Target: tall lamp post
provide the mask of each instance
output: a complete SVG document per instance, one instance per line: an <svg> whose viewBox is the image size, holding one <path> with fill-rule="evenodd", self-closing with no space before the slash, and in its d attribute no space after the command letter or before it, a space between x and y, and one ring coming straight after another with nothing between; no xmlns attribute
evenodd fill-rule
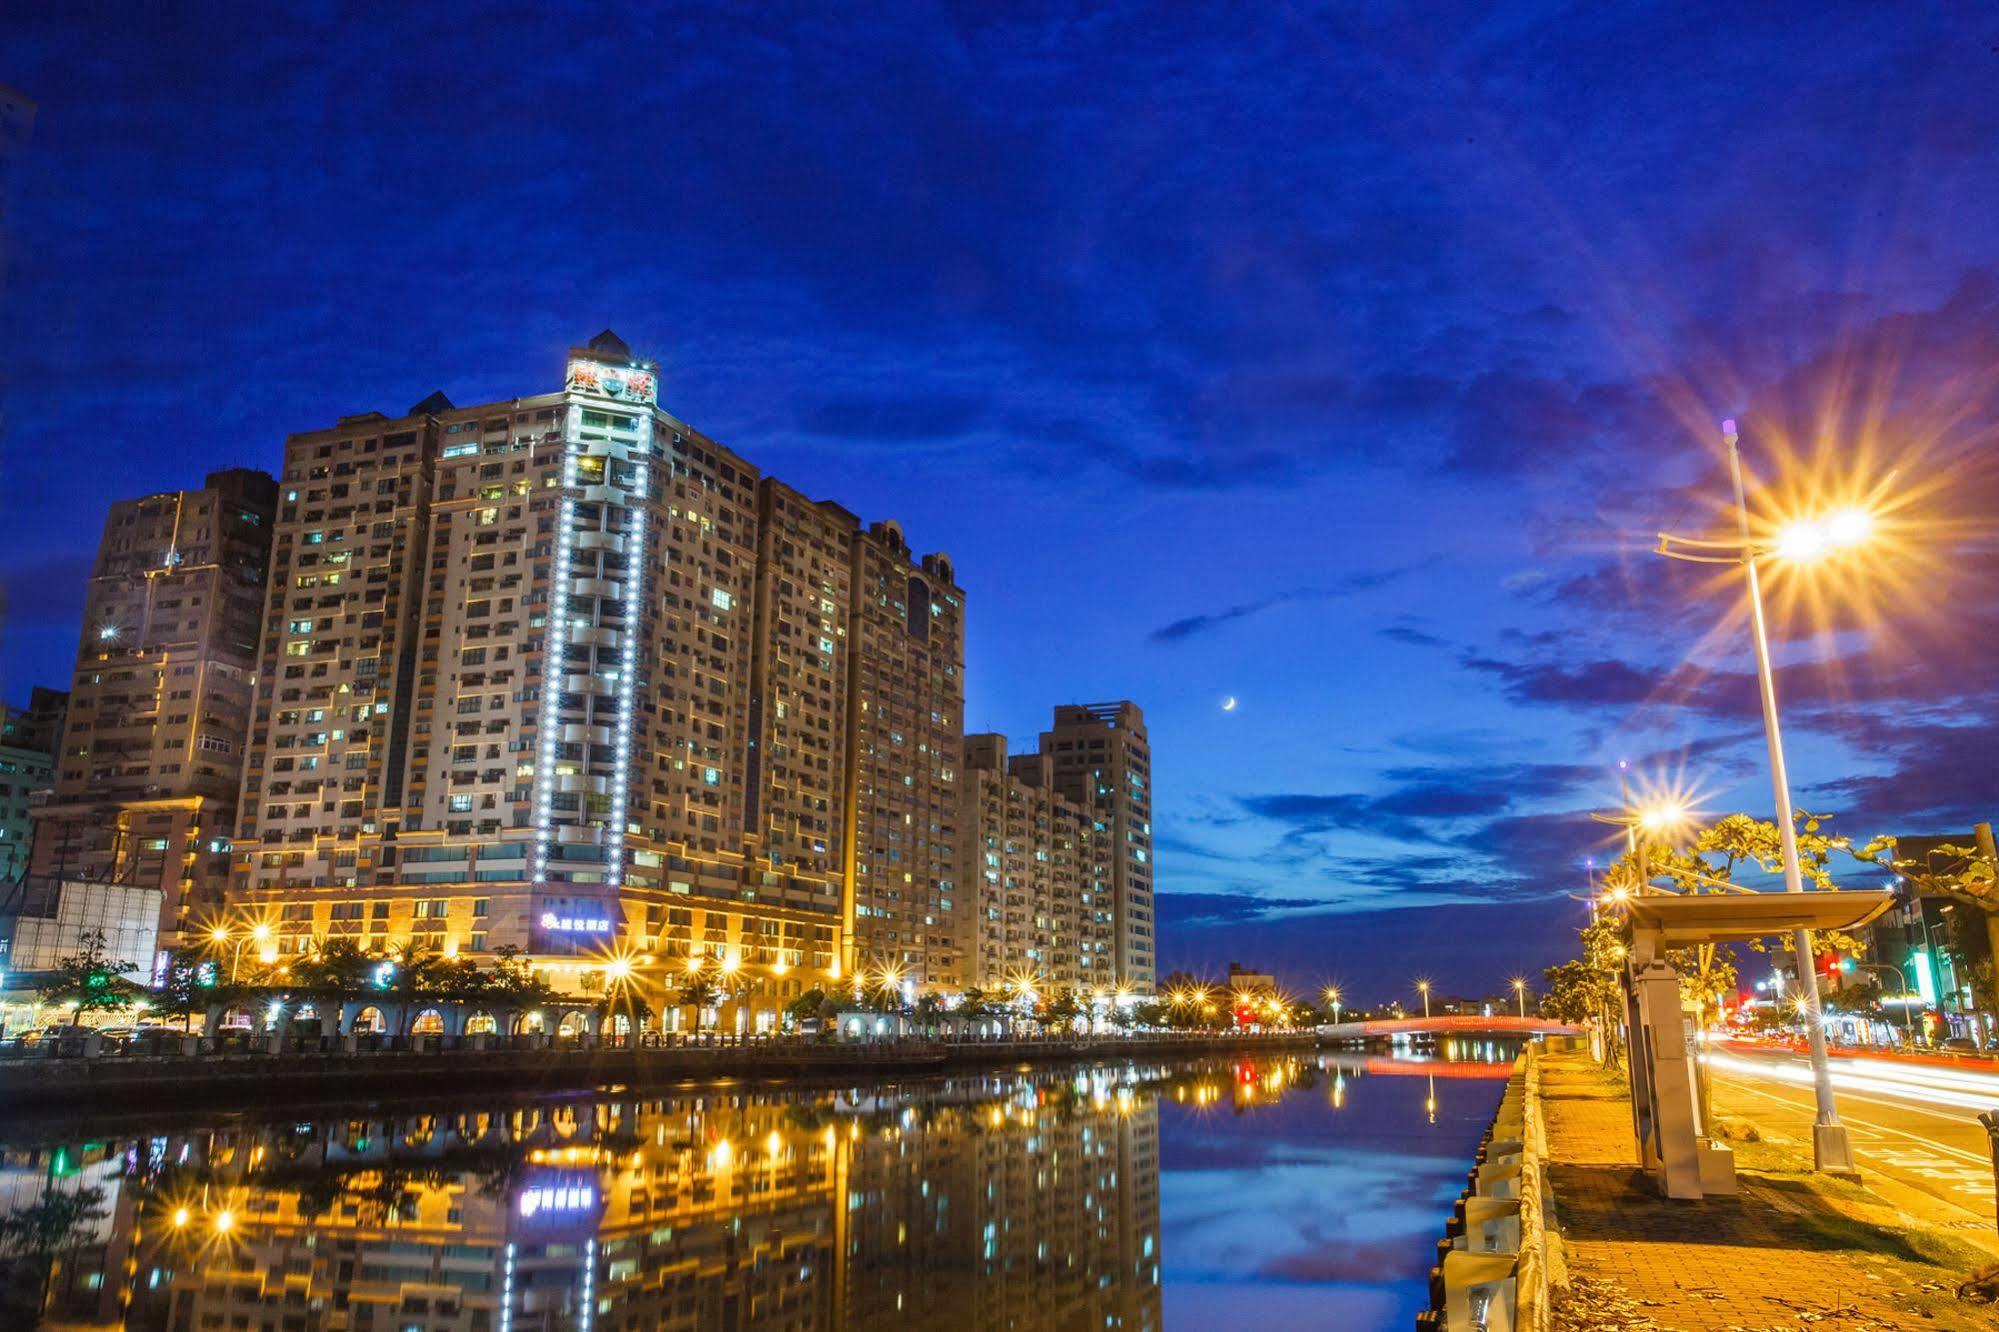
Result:
<svg viewBox="0 0 1999 1332"><path fill-rule="evenodd" d="M1526 982L1524 978L1516 977L1511 980L1511 985L1516 995L1520 1020L1525 1021L1524 1000Z"/></svg>
<svg viewBox="0 0 1999 1332"><path fill-rule="evenodd" d="M1705 563L1740 563L1746 580L1786 892L1803 893L1792 802L1783 750L1758 560L1775 554L1803 562L1864 540L1871 524L1864 511L1846 510L1788 528L1774 548L1753 539L1748 512L1735 422L1727 419L1722 425L1738 522L1738 540L1731 542L1700 540L1660 533L1657 552L1672 558ZM1816 1104L1814 1135L1815 1166L1819 1171L1856 1174L1848 1132L1839 1118L1831 1079L1811 931L1799 928L1794 937L1810 1046Z"/></svg>
<svg viewBox="0 0 1999 1332"><path fill-rule="evenodd" d="M1424 1013L1426 1021L1430 1019L1430 1007L1429 1003L1430 983L1427 979L1419 979L1416 983L1416 987L1419 991L1423 999Z"/></svg>
<svg viewBox="0 0 1999 1332"><path fill-rule="evenodd" d="M1341 1006L1341 993L1337 986L1329 986L1325 991L1325 996L1333 1014L1333 1021L1335 1026L1339 1025Z"/></svg>

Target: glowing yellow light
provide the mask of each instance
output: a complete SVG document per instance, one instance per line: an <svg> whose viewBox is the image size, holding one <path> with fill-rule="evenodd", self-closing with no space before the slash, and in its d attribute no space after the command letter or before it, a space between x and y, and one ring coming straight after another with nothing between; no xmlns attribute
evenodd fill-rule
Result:
<svg viewBox="0 0 1999 1332"><path fill-rule="evenodd" d="M234 1212L226 1209L217 1213L213 1219L214 1229L219 1233L227 1234L233 1229L235 1222Z"/></svg>
<svg viewBox="0 0 1999 1332"><path fill-rule="evenodd" d="M1858 508L1847 508L1830 513L1824 521L1824 529L1827 541L1835 547L1847 547L1859 544L1867 539L1872 533L1874 522L1873 515L1866 510Z"/></svg>
<svg viewBox="0 0 1999 1332"><path fill-rule="evenodd" d="M767 1155L774 1158L782 1155L784 1144L781 1134L773 1129L768 1135L765 1142L765 1150Z"/></svg>
<svg viewBox="0 0 1999 1332"><path fill-rule="evenodd" d="M172 1217L172 1224L177 1228L185 1228L191 1220L191 1214L188 1208L180 1207L175 1210Z"/></svg>
<svg viewBox="0 0 1999 1332"><path fill-rule="evenodd" d="M690 956L687 960L685 966L686 971L690 974L698 974L702 968L702 960L697 956Z"/></svg>
<svg viewBox="0 0 1999 1332"><path fill-rule="evenodd" d="M1775 554L1788 561L1798 563L1810 562L1823 556L1829 547L1828 533L1823 523L1815 520L1804 520L1790 523L1780 530L1774 545Z"/></svg>
<svg viewBox="0 0 1999 1332"><path fill-rule="evenodd" d="M226 943L229 937L228 931L224 928L219 926L211 929L209 936L212 941L218 943Z"/></svg>
<svg viewBox="0 0 1999 1332"><path fill-rule="evenodd" d="M734 974L740 967L740 959L738 955L732 952L724 956L721 965L721 970L726 974Z"/></svg>
<svg viewBox="0 0 1999 1332"><path fill-rule="evenodd" d="M278 955L275 947L266 947L259 950L259 960L266 965L274 963Z"/></svg>
<svg viewBox="0 0 1999 1332"><path fill-rule="evenodd" d="M608 978L614 981L621 981L626 979L631 975L633 968L631 961L625 958L617 958L606 965L605 972Z"/></svg>
<svg viewBox="0 0 1999 1332"><path fill-rule="evenodd" d="M252 935L255 940L261 942L267 940L271 934L271 929L268 923L260 922L253 927Z"/></svg>
<svg viewBox="0 0 1999 1332"><path fill-rule="evenodd" d="M1639 812L1639 824L1649 831L1657 832L1678 826L1685 821L1687 814L1685 806L1673 801L1665 801L1647 807Z"/></svg>
<svg viewBox="0 0 1999 1332"><path fill-rule="evenodd" d="M781 977L787 974L791 968L788 962L781 958L772 967L773 974Z"/></svg>

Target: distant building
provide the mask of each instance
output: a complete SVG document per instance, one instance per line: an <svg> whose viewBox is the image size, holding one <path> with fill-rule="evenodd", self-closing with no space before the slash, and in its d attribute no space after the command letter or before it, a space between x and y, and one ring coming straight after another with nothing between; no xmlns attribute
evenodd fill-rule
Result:
<svg viewBox="0 0 1999 1332"><path fill-rule="evenodd" d="M10 883L29 872L33 832L32 809L46 799L53 785L54 757L59 745L68 695L63 691L36 686L25 709L0 703L0 884Z"/></svg>
<svg viewBox="0 0 1999 1332"><path fill-rule="evenodd" d="M37 811L31 876L49 885L69 881L112 883L158 891L160 945L173 946L184 929L203 928L224 909L230 836L248 731L255 652L271 544L275 481L262 471L236 469L211 473L202 488L149 495L111 505L86 594L84 620L51 796Z"/></svg>
<svg viewBox="0 0 1999 1332"><path fill-rule="evenodd" d="M1115 917L1110 864L1117 848L1107 823L1094 808L1074 802L1045 784L1036 765L1008 761L1004 736L974 733L965 739L965 771L960 787L963 860L958 876L967 904L969 983L989 993L1030 986L1042 992L1062 987L1088 992L1113 990L1118 984L1115 960Z"/></svg>
<svg viewBox="0 0 1999 1332"><path fill-rule="evenodd" d="M1834 987L1869 982L1881 986L1883 1007L1893 1015L1911 1009L1935 1013L1943 1028L1936 1036L1979 1035L1977 1014L1981 1005L1989 1011L1993 996L1978 996L1952 942L1955 914L1976 909L1940 894L1924 893L1909 880L1897 878L1893 883L1897 898L1888 911L1860 932L1867 946L1848 972L1835 963L1829 976ZM1978 834L1971 830L1960 834L1902 836L1896 839L1896 858L1923 863L1941 872L1953 868L1942 847L1976 847Z"/></svg>
<svg viewBox="0 0 1999 1332"><path fill-rule="evenodd" d="M1079 805L1092 810L1106 824L1115 845L1111 865L1116 983L1145 996L1155 992L1156 940L1154 909L1151 754L1142 709L1128 701L1056 707L1051 729L1041 734L1039 752L1018 760L1023 778L1047 786Z"/></svg>
<svg viewBox="0 0 1999 1332"><path fill-rule="evenodd" d="M1275 975L1247 969L1232 960L1228 965L1225 987L1229 992L1244 994L1274 994L1279 989Z"/></svg>

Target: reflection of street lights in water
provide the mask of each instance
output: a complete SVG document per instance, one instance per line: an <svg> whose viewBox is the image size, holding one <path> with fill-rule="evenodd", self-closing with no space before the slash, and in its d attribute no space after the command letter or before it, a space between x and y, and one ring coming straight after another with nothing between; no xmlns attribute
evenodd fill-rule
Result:
<svg viewBox="0 0 1999 1332"><path fill-rule="evenodd" d="M1428 1074L1428 1089L1425 1102L1426 1111L1429 1123L1434 1124L1436 1120L1437 1103L1435 1092L1435 1081L1434 1074Z"/></svg>

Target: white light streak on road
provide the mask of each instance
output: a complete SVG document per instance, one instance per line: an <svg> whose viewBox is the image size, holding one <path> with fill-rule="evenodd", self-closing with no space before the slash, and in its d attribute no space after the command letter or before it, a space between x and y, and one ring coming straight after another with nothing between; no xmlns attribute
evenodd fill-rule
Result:
<svg viewBox="0 0 1999 1332"><path fill-rule="evenodd" d="M1898 1097L1924 1104L1974 1110L1999 1109L1999 1075L1955 1069L1871 1059L1840 1060L1833 1065L1832 1078L1836 1088ZM1752 1059L1718 1052L1708 1055L1711 1068L1803 1086L1812 1085L1812 1075L1809 1066L1780 1060Z"/></svg>

